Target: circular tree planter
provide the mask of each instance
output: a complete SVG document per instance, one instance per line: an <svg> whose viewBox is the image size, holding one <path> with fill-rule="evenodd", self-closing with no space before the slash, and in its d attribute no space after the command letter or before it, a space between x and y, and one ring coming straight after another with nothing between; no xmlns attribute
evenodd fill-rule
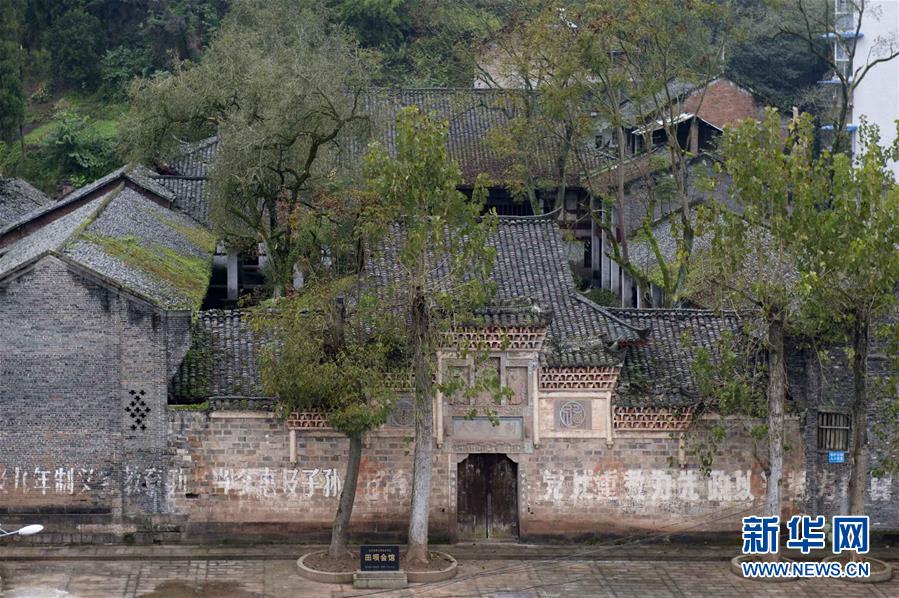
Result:
<svg viewBox="0 0 899 598"><path fill-rule="evenodd" d="M306 554L297 560L299 574L304 578L321 583L342 584L353 584L355 570L335 572L324 571L312 568L307 563L307 559L313 556L325 554L325 550ZM405 569L401 569L406 575L409 583L432 583L447 580L455 577L458 571L458 563L455 558L448 554L431 550L431 554L448 562L448 566L442 569L436 570L410 571Z"/></svg>
<svg viewBox="0 0 899 598"><path fill-rule="evenodd" d="M325 551L308 553L297 560L297 565L301 576L312 581L323 583L340 584L352 584L354 571L331 572L314 569L305 564L305 560L314 555L325 554Z"/></svg>
<svg viewBox="0 0 899 598"><path fill-rule="evenodd" d="M741 563L754 562L764 562L763 555L749 555L745 554L736 556L731 559L731 572L739 578L752 581L765 582L785 582L798 580L799 578L794 576L786 577L745 577L742 572ZM792 560L781 556L780 559L781 562L793 562Z"/></svg>
<svg viewBox="0 0 899 598"><path fill-rule="evenodd" d="M889 581L892 577L892 569L891 565L881 560L864 556L861 562L870 563L870 575L867 577L850 577L840 578L843 580L858 583L879 583ZM824 562L838 562L844 565L850 560L848 556L844 555L832 555L823 559Z"/></svg>
<svg viewBox="0 0 899 598"><path fill-rule="evenodd" d="M455 577L458 571L458 562L449 554L435 551L431 551L431 555L436 555L450 563L446 568L439 570L413 571L406 570L407 578L410 583L430 583L447 580Z"/></svg>

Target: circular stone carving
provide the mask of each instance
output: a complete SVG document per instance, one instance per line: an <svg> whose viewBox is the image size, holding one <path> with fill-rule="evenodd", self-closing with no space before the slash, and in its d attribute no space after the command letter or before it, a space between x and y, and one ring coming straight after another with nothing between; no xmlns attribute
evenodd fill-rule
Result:
<svg viewBox="0 0 899 598"><path fill-rule="evenodd" d="M389 417L390 424L395 427L408 427L412 426L414 419L413 405L411 401L405 399L397 401L396 407Z"/></svg>
<svg viewBox="0 0 899 598"><path fill-rule="evenodd" d="M561 427L568 428L575 428L583 426L586 420L586 412L582 403L577 401L567 401L560 406L559 411L559 420Z"/></svg>

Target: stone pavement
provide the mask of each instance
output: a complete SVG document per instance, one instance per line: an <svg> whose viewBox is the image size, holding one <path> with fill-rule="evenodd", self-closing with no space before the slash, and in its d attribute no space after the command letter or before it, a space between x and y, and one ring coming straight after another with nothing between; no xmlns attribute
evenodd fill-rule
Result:
<svg viewBox="0 0 899 598"><path fill-rule="evenodd" d="M537 598L593 596L612 596L620 598L712 596L726 598L745 598L751 596L775 596L795 598L810 596L873 597L899 597L899 577L886 584L857 584L832 580L808 580L780 583L766 583L741 580L731 574L727 562L690 561L578 560L559 558L529 560L487 559L472 560L460 559L460 571L455 579L428 585L418 585L399 592L354 590L350 587L312 583L298 576L294 559L287 560L282 546L282 559L254 558L240 560L211 558L134 560L97 560L83 559L45 560L8 560L0 563L5 598L44 597L126 597L181 598L330 597L370 596L397 597L452 597Z"/></svg>

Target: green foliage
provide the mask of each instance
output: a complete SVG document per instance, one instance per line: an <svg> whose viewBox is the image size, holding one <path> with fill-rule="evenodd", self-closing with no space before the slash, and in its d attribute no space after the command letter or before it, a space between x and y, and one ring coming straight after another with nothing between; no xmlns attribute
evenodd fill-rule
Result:
<svg viewBox="0 0 899 598"><path fill-rule="evenodd" d="M100 58L102 54L102 35L104 24L94 16L82 9L74 9L67 12L57 19L47 32L46 44L52 58L55 74L59 81L84 88L91 86L95 83L98 75Z"/></svg>
<svg viewBox="0 0 899 598"><path fill-rule="evenodd" d="M787 110L803 101L802 93L822 79L828 66L817 54L810 52L805 41L783 36L773 37L766 34L760 34L737 44L730 50L725 72L734 81L758 93L772 105ZM821 38L815 41L821 48L822 53L826 51L827 41Z"/></svg>
<svg viewBox="0 0 899 598"><path fill-rule="evenodd" d="M147 66L156 69L162 68L171 60L198 59L220 26L229 4L228 0L168 0L166 1L149 3L144 14L139 13L143 18L136 33L144 50Z"/></svg>
<svg viewBox="0 0 899 598"><path fill-rule="evenodd" d="M197 63L180 63L173 74L137 81L132 90L132 105L124 129L123 147L131 160L151 162L179 151L179 139L195 139L217 132L222 138L211 172L212 217L219 235L242 245L262 241L267 247L269 281L277 292L289 286L294 262L300 253L321 255L328 248L314 235L315 250L297 245L310 235L293 236L291 219L331 218L328 189L334 182L331 172L341 147L364 122L355 99L368 82L374 65L371 55L358 47L345 32L328 24L326 11L316 2L244 0L234 3L215 40Z"/></svg>
<svg viewBox="0 0 899 598"><path fill-rule="evenodd" d="M58 123L56 129L44 139L42 146L42 155L48 160L59 165L61 172L67 173L76 187L100 177L119 166L119 163L114 144L110 139L99 134L93 126L90 118L66 111L56 113L54 120Z"/></svg>
<svg viewBox="0 0 899 598"><path fill-rule="evenodd" d="M394 401L394 376L403 377L404 368L402 327L388 314L374 310L355 280L349 278L327 281L305 288L303 292L256 309L250 321L252 328L268 340L260 356L260 362L263 385L268 394L278 397L284 414L300 411L317 411L325 413L332 428L350 436L358 436L384 423Z"/></svg>
<svg viewBox="0 0 899 598"><path fill-rule="evenodd" d="M20 29L19 22L21 7L19 2L10 2L0 13L0 140L11 138L23 122L25 106L22 76L23 56L19 46Z"/></svg>
<svg viewBox="0 0 899 598"><path fill-rule="evenodd" d="M115 150L115 140L117 133L116 121L121 107L97 102L93 97L76 94L70 94L57 102L58 109L54 111L51 119L27 133L24 138L24 154L20 142L0 143L0 171L6 176L15 176L25 179L48 194L54 195L62 182L68 182L77 187L107 173L121 164Z"/></svg>
<svg viewBox="0 0 899 598"><path fill-rule="evenodd" d="M333 0L329 3L334 9L336 18L352 29L362 44L368 47L376 47L382 50L395 50L405 39L412 26L409 0Z"/></svg>
<svg viewBox="0 0 899 598"><path fill-rule="evenodd" d="M723 334L717 346L711 347L699 347L696 352L696 357L692 365L699 392L707 401L705 408L721 415L740 415L755 418L762 418L766 415L765 394L763 389L765 374L764 368L757 356L749 356L745 355L746 347L732 334Z"/></svg>
<svg viewBox="0 0 899 598"><path fill-rule="evenodd" d="M121 46L107 51L100 62L101 93L112 101L121 101L127 99L127 91L132 80L137 76L147 74L148 67L145 53L135 48Z"/></svg>
<svg viewBox="0 0 899 598"><path fill-rule="evenodd" d="M187 297L187 301L177 307L194 310L199 309L205 295L211 271L211 261L192 255L184 255L166 247L149 244L133 236L117 237L107 237L83 233L84 239L101 246L106 253L122 261L128 265L141 270L153 277L166 283Z"/></svg>
<svg viewBox="0 0 899 598"><path fill-rule="evenodd" d="M845 154L830 155L826 150L808 165L817 183L813 194L797 196L794 203L798 226L798 235L804 249L798 256L799 288L808 300L803 314L811 321L819 334L847 340L858 327L872 327L878 318L891 313L896 304L895 284L899 277L899 253L895 250L899 237L899 191L887 166L888 160L899 157L899 141L888 148L881 147L877 128L863 122L859 135L860 146L865 150L853 159Z"/></svg>

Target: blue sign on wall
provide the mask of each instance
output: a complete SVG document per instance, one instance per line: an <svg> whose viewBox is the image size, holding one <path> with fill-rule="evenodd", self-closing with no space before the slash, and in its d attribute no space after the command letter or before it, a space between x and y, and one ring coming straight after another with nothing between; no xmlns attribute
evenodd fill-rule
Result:
<svg viewBox="0 0 899 598"><path fill-rule="evenodd" d="M846 462L846 451L829 451L828 456L828 463L835 464L833 463L841 464Z"/></svg>

